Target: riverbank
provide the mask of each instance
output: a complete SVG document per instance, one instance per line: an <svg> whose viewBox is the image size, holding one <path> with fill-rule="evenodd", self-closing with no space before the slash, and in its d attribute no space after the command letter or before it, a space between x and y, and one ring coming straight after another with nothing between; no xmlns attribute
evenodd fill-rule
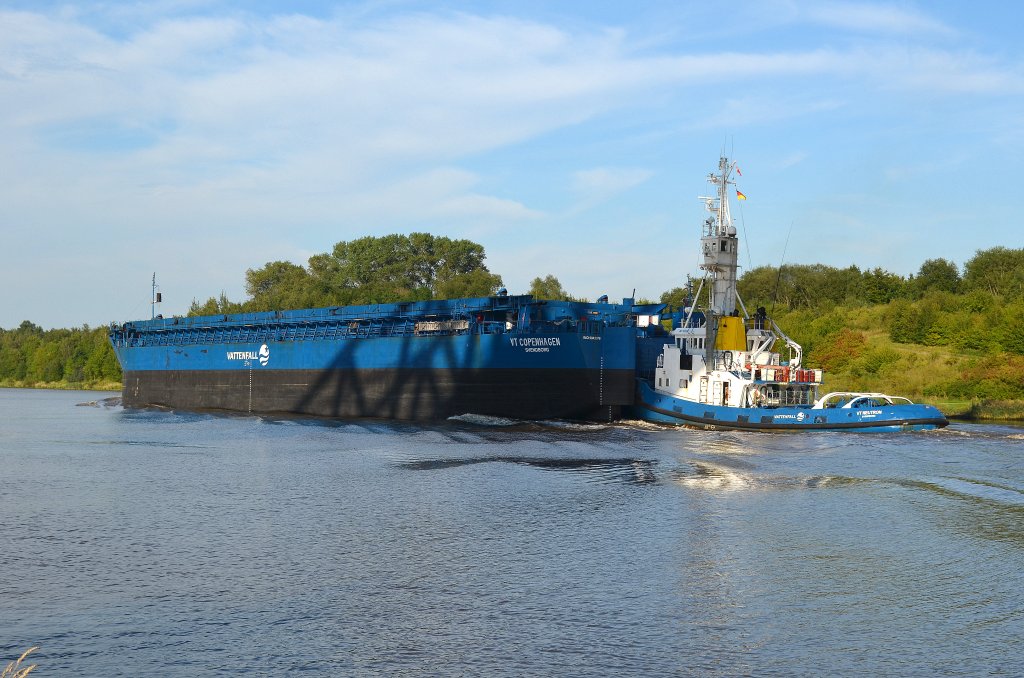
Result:
<svg viewBox="0 0 1024 678"><path fill-rule="evenodd" d="M965 421L1001 421L1024 422L1024 401L1018 400L1006 400L985 399L973 401L948 403L935 402L929 403L938 407L948 418Z"/></svg>

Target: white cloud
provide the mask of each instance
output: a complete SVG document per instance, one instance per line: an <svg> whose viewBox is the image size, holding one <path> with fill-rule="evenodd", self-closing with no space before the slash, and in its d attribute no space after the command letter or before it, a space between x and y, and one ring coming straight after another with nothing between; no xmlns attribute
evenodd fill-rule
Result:
<svg viewBox="0 0 1024 678"><path fill-rule="evenodd" d="M802 151L795 151L777 160L777 165L778 169L787 169L795 166L801 163L809 157L809 153Z"/></svg>
<svg viewBox="0 0 1024 678"><path fill-rule="evenodd" d="M816 98L809 100L798 95L781 94L769 95L762 94L727 98L719 102L719 108L703 118L695 119L686 128L697 131L711 129L738 129L750 126L766 127L780 121L802 118L836 110L848 105L843 101L830 98L826 99Z"/></svg>
<svg viewBox="0 0 1024 678"><path fill-rule="evenodd" d="M630 189L648 180L653 174L652 170L640 168L620 168L601 167L593 169L579 171L573 174L573 189L577 192L587 196L594 196L609 197Z"/></svg>
<svg viewBox="0 0 1024 678"><path fill-rule="evenodd" d="M892 67L896 86L909 88L921 93L962 94L1019 94L1024 92L1024 78L1020 69L1007 69L995 63L992 59L965 52L949 52L921 49L888 52L887 56Z"/></svg>
<svg viewBox="0 0 1024 678"><path fill-rule="evenodd" d="M572 176L572 189L578 197L574 203L561 217L565 219L576 216L610 200L623 193L649 180L654 174L650 169L623 167L616 168L607 167L601 167L575 172Z"/></svg>
<svg viewBox="0 0 1024 678"><path fill-rule="evenodd" d="M958 170L964 167L969 160L961 154L957 154L951 157L944 157L939 160L920 160L887 167L882 171L886 179L893 182L903 182L917 180L929 175L933 175L952 170Z"/></svg>
<svg viewBox="0 0 1024 678"><path fill-rule="evenodd" d="M842 2L814 2L807 5L806 9L807 17L818 23L839 28L877 33L900 34L911 34L920 33L950 36L956 34L953 29L929 16L908 8L889 5Z"/></svg>

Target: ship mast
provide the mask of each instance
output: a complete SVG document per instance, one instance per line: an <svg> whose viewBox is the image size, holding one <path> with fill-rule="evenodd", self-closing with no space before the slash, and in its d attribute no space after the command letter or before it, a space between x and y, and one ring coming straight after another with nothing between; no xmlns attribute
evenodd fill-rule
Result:
<svg viewBox="0 0 1024 678"><path fill-rule="evenodd" d="M151 319L155 319L157 315L156 310L156 305L162 302L162 293L158 291L158 286L156 280L156 275L154 271L152 279L151 294Z"/></svg>
<svg viewBox="0 0 1024 678"><path fill-rule="evenodd" d="M718 316L737 316L737 299L738 243L737 232L731 218L728 194L729 186L735 183L729 179L736 163L730 164L728 158L722 156L719 161L718 172L709 174L708 181L716 186L716 196L701 196L708 214L703 226L701 270L706 271L711 283L709 311Z"/></svg>

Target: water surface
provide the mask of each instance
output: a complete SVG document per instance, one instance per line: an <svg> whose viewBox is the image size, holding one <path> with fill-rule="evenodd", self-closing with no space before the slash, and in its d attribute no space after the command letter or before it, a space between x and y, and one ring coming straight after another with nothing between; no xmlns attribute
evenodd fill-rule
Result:
<svg viewBox="0 0 1024 678"><path fill-rule="evenodd" d="M329 422L124 409L94 393L0 390L0 658L5 663L36 643L39 675L264 675L291 672L325 675L1018 675L1024 620L1024 428L955 424L938 432L907 434L700 432L626 423L612 426L517 422L469 417L430 427L387 422Z"/></svg>

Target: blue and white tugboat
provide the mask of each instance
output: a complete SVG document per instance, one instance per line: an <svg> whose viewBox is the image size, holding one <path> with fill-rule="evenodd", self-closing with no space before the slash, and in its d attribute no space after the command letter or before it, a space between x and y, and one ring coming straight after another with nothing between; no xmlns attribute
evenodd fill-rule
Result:
<svg viewBox="0 0 1024 678"><path fill-rule="evenodd" d="M772 431L839 430L868 432L935 429L949 424L938 408L879 393L836 392L818 396L823 376L822 370L802 368L802 347L786 335L761 307L750 316L737 290L739 240L730 215L729 194L736 165L724 157L708 179L715 188L714 195L702 198L708 215L703 225L701 269L705 272L691 306L676 316L670 333L659 332L658 316L641 317L639 325L655 329L639 339L637 393L631 415L644 420L710 429L731 429Z"/></svg>

